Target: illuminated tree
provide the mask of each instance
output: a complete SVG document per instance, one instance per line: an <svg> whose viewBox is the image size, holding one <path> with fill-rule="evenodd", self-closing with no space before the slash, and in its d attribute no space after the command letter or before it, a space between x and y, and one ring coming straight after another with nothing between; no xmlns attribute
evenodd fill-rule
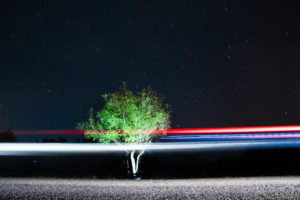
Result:
<svg viewBox="0 0 300 200"><path fill-rule="evenodd" d="M124 83L120 90L115 93L102 95L105 101L104 107L94 115L93 109L90 110L90 115L88 121L78 124L77 128L81 130L85 130L85 137L100 143L115 143L119 144L123 143L132 144L148 144L152 142L154 138L158 137L158 134L152 134L157 130L166 129L170 127L170 113L169 104L162 104L162 97L157 94L156 92L149 88L141 90L140 92L134 93L126 88L126 83ZM145 153L145 149L139 150L126 150L127 161L131 162L132 174L135 176L138 171L139 164L141 156Z"/></svg>

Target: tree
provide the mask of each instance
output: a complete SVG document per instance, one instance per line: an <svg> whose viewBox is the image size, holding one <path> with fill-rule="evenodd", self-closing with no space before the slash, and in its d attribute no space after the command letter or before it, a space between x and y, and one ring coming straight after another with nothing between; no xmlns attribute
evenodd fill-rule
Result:
<svg viewBox="0 0 300 200"><path fill-rule="evenodd" d="M0 142L16 142L16 137L12 131L10 130L4 130L2 127L2 117L3 113L2 115L4 109L3 108L3 107L0 103Z"/></svg>
<svg viewBox="0 0 300 200"><path fill-rule="evenodd" d="M5 130L7 131L0 131L0 142L16 142L16 137L15 137L13 132L9 130Z"/></svg>
<svg viewBox="0 0 300 200"><path fill-rule="evenodd" d="M105 101L104 107L94 115L93 109L91 108L88 122L78 123L77 129L85 130L85 137L99 143L115 143L119 144L123 143L132 144L150 144L155 138L160 136L157 134L152 134L157 130L163 130L170 127L170 106L167 104L163 104L163 98L156 92L150 88L143 89L139 92L135 93L126 88L126 83L115 93L102 95ZM131 164L132 174L135 176L138 171L139 164L141 157L144 153L145 149L140 150L126 150L127 163L127 167L129 170L129 161Z"/></svg>

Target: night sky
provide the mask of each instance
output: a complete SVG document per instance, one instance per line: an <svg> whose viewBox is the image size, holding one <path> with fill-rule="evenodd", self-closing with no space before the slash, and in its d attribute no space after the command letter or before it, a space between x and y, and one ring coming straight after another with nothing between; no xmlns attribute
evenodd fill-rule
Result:
<svg viewBox="0 0 300 200"><path fill-rule="evenodd" d="M166 97L165 102L172 105L172 128L277 125L287 125L300 124L300 8L297 1L264 1L260 0L238 1L161 0L155 1L74 1L9 1L0 2L0 104L2 128L17 129L74 129L77 123L87 119L89 107L101 108L104 102L99 95L116 91L123 81L127 82L128 89L137 90L149 86Z"/></svg>

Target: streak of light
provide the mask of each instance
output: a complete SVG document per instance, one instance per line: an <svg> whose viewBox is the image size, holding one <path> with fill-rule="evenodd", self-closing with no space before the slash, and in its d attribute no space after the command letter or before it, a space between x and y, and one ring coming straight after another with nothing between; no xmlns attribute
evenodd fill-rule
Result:
<svg viewBox="0 0 300 200"><path fill-rule="evenodd" d="M300 132L300 125L290 125L288 126L268 126L248 127L232 127L212 128L198 128L180 129L176 129L158 130L157 133L161 133L165 132L167 134L224 134L245 133L258 133L279 132Z"/></svg>
<svg viewBox="0 0 300 200"><path fill-rule="evenodd" d="M260 133L283 132L300 132L300 125L291 125L287 126L270 126L248 127L234 127L212 128L195 128L177 129L173 129L157 130L151 133L156 134L165 134L172 135L176 134L183 135L208 134L226 134L249 133ZM88 130L14 130L13 132L18 135L27 134L83 134L87 131L90 131ZM109 130L111 131L105 130L93 130L92 132L105 133L109 133L116 132L121 134L125 131L119 130ZM130 131L133 133L149 133L149 131L145 130L138 130L134 131Z"/></svg>
<svg viewBox="0 0 300 200"><path fill-rule="evenodd" d="M264 133L244 134L223 134L203 135L172 135L166 136L161 138L161 140L223 140L242 139L271 139L290 138L300 138L300 133L298 132L293 132L289 133Z"/></svg>
<svg viewBox="0 0 300 200"><path fill-rule="evenodd" d="M214 141L198 142L178 143L174 142L166 143L138 144L139 145L121 144L122 145L114 144L91 144L83 143L79 144L73 143L45 143L41 144L37 143L2 143L0 146L0 156L16 156L49 155L59 155L82 154L92 154L124 151L137 150L158 151L184 151L188 150L197 151L229 150L244 149L255 149L278 148L300 148L300 139L296 140L261 140L249 141L245 140L241 141Z"/></svg>

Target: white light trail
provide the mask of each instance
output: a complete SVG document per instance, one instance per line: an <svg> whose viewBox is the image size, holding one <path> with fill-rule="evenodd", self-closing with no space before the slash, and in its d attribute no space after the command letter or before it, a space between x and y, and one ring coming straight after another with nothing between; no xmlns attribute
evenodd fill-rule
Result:
<svg viewBox="0 0 300 200"><path fill-rule="evenodd" d="M84 144L72 143L3 143L0 144L0 155L5 156L14 155L18 156L41 155L59 155L82 154L87 154L104 153L135 150L158 151L185 151L189 150L196 151L229 150L242 149L253 149L276 148L300 148L300 140L273 140L229 141L215 141L199 142L165 143L139 144L141 145L120 144L122 145L114 144L94 144L88 143Z"/></svg>

